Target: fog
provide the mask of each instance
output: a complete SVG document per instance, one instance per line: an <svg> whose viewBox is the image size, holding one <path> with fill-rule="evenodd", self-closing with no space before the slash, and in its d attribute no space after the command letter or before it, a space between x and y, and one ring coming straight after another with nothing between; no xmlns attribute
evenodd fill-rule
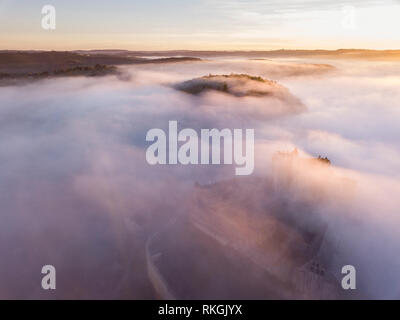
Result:
<svg viewBox="0 0 400 320"><path fill-rule="evenodd" d="M207 61L120 67L126 75L90 78L80 77L42 80L23 85L0 87L0 206L1 210L0 241L0 298L156 298L147 274L145 256L146 241L178 216L190 215L199 210L191 200L197 183L204 185L234 179L240 184L241 179L234 176L234 165L162 165L150 166L146 161L146 132L153 128L167 129L169 120L177 120L179 128L254 128L256 137L255 148L255 177L270 179L275 176L272 158L276 152L298 149L301 158L326 156L333 164L328 168L306 164L297 168L295 183L283 190L264 190L262 184L252 188L239 187L245 199L251 197L260 209L268 197L281 197L293 206L291 212L297 212L295 219L308 225L320 220L328 224L327 240L336 244L335 252L326 264L328 269L340 280L342 265L353 264L357 270L357 298L399 298L400 275L400 259L396 254L400 248L398 208L400 204L400 116L399 65L388 62L272 60L248 60L244 58L211 60ZM278 81L306 106L301 110L271 97L236 97L215 91L196 96L175 90L173 86L177 83L210 74L225 74L244 73ZM43 291L40 286L42 265L53 264L57 271L57 288L56 293ZM312 218L297 205L303 201L312 206ZM339 181L343 178L352 181L352 187L347 190ZM230 201L224 211L227 216L234 208ZM324 196L316 200L315 195L323 189ZM218 297L225 298L223 289ZM184 263L185 257L175 263Z"/></svg>

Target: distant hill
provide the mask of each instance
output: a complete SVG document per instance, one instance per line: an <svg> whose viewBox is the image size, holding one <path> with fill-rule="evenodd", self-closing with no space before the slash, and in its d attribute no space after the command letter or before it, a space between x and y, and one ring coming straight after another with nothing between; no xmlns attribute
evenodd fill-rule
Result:
<svg viewBox="0 0 400 320"><path fill-rule="evenodd" d="M155 63L169 63L191 61L196 61L200 60L199 58L185 57L170 57L153 59L133 56L122 53L117 53L113 51L110 53L99 53L63 51L0 51L0 79L8 78L39 77L57 75L68 75L79 74L84 75L88 73L92 76L94 72L98 75L106 74L109 72L115 72L114 66L121 65Z"/></svg>
<svg viewBox="0 0 400 320"><path fill-rule="evenodd" d="M121 54L127 56L135 56L139 57L154 56L166 57L171 56L188 56L204 58L209 57L222 57L226 56L237 57L260 58L260 57L269 58L301 57L316 58L347 59L360 59L383 60L400 60L400 50L380 50L358 49L319 50L293 50L279 49L281 50L259 51L202 51L182 50L160 51L139 51L117 50L106 50L78 51L81 52L103 54Z"/></svg>
<svg viewBox="0 0 400 320"><path fill-rule="evenodd" d="M262 78L258 76L253 76L246 74L232 74L226 75L214 75L210 74L206 76L201 77L179 83L174 86L175 89L194 95L198 95L210 90L217 91L237 97L266 97L266 96L275 98L295 105L304 106L299 99L291 94L289 90L275 81Z"/></svg>

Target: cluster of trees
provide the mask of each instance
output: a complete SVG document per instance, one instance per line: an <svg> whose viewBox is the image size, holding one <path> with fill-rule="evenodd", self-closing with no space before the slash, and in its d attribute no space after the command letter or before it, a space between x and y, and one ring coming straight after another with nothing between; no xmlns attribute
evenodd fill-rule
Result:
<svg viewBox="0 0 400 320"><path fill-rule="evenodd" d="M326 164L330 165L331 163L331 162L327 157L323 157L319 155L317 159L318 160Z"/></svg>
<svg viewBox="0 0 400 320"><path fill-rule="evenodd" d="M41 72L16 73L0 73L0 79L21 78L44 78L48 77L52 75L56 76L60 76L68 74L85 75L93 76L98 75L109 73L116 71L116 66L110 66L101 64L97 64L93 66L78 66L70 68L62 69L57 69L52 72L45 71Z"/></svg>
<svg viewBox="0 0 400 320"><path fill-rule="evenodd" d="M10 73L0 73L0 79L11 78L17 78L32 77L36 78L41 77L46 77L50 74L47 72L42 72L34 73L28 72L30 73L14 73L16 74Z"/></svg>
<svg viewBox="0 0 400 320"><path fill-rule="evenodd" d="M235 78L245 78L251 80L262 82L266 82L266 80L259 76L253 76L246 74L238 74L232 73L228 75L226 74L220 75L216 75L209 73L209 75L202 78L222 77L229 78L237 77Z"/></svg>
<svg viewBox="0 0 400 320"><path fill-rule="evenodd" d="M100 72L104 71L115 70L115 68L114 66L110 66L99 64L94 65L96 66L77 66L72 68L64 69L60 69L53 71L54 75L58 75L67 73L80 72Z"/></svg>

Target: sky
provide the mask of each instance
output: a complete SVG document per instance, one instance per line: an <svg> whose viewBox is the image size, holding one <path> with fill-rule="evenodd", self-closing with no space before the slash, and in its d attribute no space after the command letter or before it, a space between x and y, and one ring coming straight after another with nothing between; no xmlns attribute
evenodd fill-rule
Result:
<svg viewBox="0 0 400 320"><path fill-rule="evenodd" d="M270 0L200 0L196 1L178 0L149 0L145 1L127 0L111 1L101 0L71 1L50 0L46 1L30 0L0 0L0 49L47 49L57 50L114 48L136 50L169 50L180 49L203 50L238 50L307 49L321 48L326 49L349 48L400 49L400 0L371 1L347 0L330 1L324 0L290 0L286 1ZM56 10L56 30L45 30L41 28L42 6L52 4Z"/></svg>

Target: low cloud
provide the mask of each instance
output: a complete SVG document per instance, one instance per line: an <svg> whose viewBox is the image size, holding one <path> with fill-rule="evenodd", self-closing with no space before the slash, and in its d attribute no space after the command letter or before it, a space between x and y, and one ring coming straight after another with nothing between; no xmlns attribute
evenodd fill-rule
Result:
<svg viewBox="0 0 400 320"><path fill-rule="evenodd" d="M365 297L396 298L398 260L392 253L397 252L399 240L395 230L399 222L397 215L398 206L399 130L397 102L400 98L397 88L400 80L388 63L377 64L319 61L317 65L334 64L337 68L326 72L307 61L278 61L222 60L178 64L123 67L130 78L119 79L113 76L98 78L70 78L42 81L22 86L1 87L0 130L0 190L2 222L0 227L2 263L0 270L0 296L8 298L45 298L56 297L40 289L41 266L54 263L58 273L56 298L155 298L154 291L147 277L144 251L146 240L174 217L187 214L193 203L188 202L194 191L194 183L209 184L233 178L235 169L228 166L151 166L145 162L146 132L152 128L166 129L170 120L177 120L179 128L256 128L256 177L273 176L272 156L278 151L290 151L297 146L303 157L327 156L333 163L331 170L337 175L354 180L356 185L352 201L348 202L323 170L314 171L302 167L298 172L304 181L312 180L316 186L326 185L329 191L325 202L316 204L313 210L318 217L331 225L329 236L342 241L339 254L329 266L334 270L342 263L354 262L360 273L361 288ZM228 74L233 73L248 73L277 81L291 91L308 108L299 113L280 112L288 109L288 105L266 97L229 97L217 92L210 92L201 97L194 97L171 88L174 83L212 74ZM289 192L295 209L299 198L313 198L314 189L302 189L301 184ZM261 184L255 192L261 196L268 191Z"/></svg>

